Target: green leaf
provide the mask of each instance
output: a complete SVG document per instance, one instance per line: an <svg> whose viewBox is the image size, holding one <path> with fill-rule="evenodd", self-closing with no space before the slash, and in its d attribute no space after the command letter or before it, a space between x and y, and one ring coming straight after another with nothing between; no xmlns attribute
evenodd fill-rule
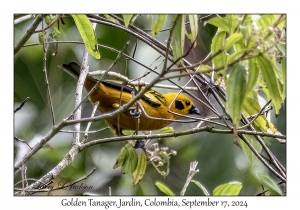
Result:
<svg viewBox="0 0 300 210"><path fill-rule="evenodd" d="M97 40L95 36L94 30L91 23L86 16L86 15L79 14L77 15L71 15L73 18L81 36L85 45L85 46L90 54L95 58L98 59L100 59L100 54L97 47Z"/></svg>
<svg viewBox="0 0 300 210"><path fill-rule="evenodd" d="M208 192L203 185L200 184L200 182L193 180L190 181L196 184L196 186L197 186L201 189L206 196L210 196Z"/></svg>
<svg viewBox="0 0 300 210"><path fill-rule="evenodd" d="M242 188L242 184L238 182L236 183L228 183L220 185L214 189L213 194L213 196L235 196L239 195L240 191Z"/></svg>
<svg viewBox="0 0 300 210"><path fill-rule="evenodd" d="M244 101L242 110L246 117L251 116L258 114L261 109L261 108L258 102L252 98L248 96L247 96ZM276 127L271 123L273 122L268 121L265 115L261 115L257 117L258 118L254 121L254 125L258 127L263 131L265 132L276 133L277 131Z"/></svg>
<svg viewBox="0 0 300 210"><path fill-rule="evenodd" d="M129 136L134 134L136 132L132 130L122 130L122 134L126 136Z"/></svg>
<svg viewBox="0 0 300 210"><path fill-rule="evenodd" d="M248 75L247 86L246 91L246 95L248 95L248 93L252 91L257 81L259 73L259 70L257 66L256 65L255 59L251 59L249 60Z"/></svg>
<svg viewBox="0 0 300 210"><path fill-rule="evenodd" d="M247 145L244 141L240 141L240 142L242 149L248 158L249 161L251 166L255 166L254 165L257 160L257 158L256 156L252 151ZM250 144L260 153L262 149L262 147L260 143L251 135L245 135Z"/></svg>
<svg viewBox="0 0 300 210"><path fill-rule="evenodd" d="M121 15L123 16L125 27L127 28L129 24L131 19L133 16L133 14L125 14Z"/></svg>
<svg viewBox="0 0 300 210"><path fill-rule="evenodd" d="M284 44L279 43L276 45L279 50L282 54L284 56L286 56L286 45Z"/></svg>
<svg viewBox="0 0 300 210"><path fill-rule="evenodd" d="M226 34L223 30L222 32L217 33L214 37L212 41L211 48L212 54L214 54L218 52L218 51L223 49L225 40ZM222 53L212 59L213 65L214 63L214 68L218 68L224 66L226 61L226 56L224 52L222 52Z"/></svg>
<svg viewBox="0 0 300 210"><path fill-rule="evenodd" d="M160 135L161 134L168 133L173 133L176 131L172 128L174 127L165 127L159 130Z"/></svg>
<svg viewBox="0 0 300 210"><path fill-rule="evenodd" d="M256 59L258 66L261 72L262 72L263 78L265 82L269 92L271 98L275 108L275 112L278 116L281 106L281 95L280 90L278 86L278 81L275 75L275 71L272 64L271 64L270 60L262 56L258 56Z"/></svg>
<svg viewBox="0 0 300 210"><path fill-rule="evenodd" d="M267 29L269 26L273 25L276 19L275 18L273 15L261 15L261 16L257 21L257 25L263 27L265 29Z"/></svg>
<svg viewBox="0 0 300 210"><path fill-rule="evenodd" d="M282 97L282 101L284 101L286 97L286 57L283 57L282 60L282 68L283 84L283 88Z"/></svg>
<svg viewBox="0 0 300 210"><path fill-rule="evenodd" d="M208 22L208 23L217 27L221 30L219 31L224 31L228 33L230 32L229 27L229 25L226 19L218 17L217 17L210 19Z"/></svg>
<svg viewBox="0 0 300 210"><path fill-rule="evenodd" d="M138 161L137 166L134 172L133 173L133 185L136 185L143 177L145 173L147 164L147 157L144 150L142 150L142 151L138 156Z"/></svg>
<svg viewBox="0 0 300 210"><path fill-rule="evenodd" d="M190 39L192 43L196 40L198 33L198 15L196 14L192 14L188 15L189 19L191 34ZM196 41L195 44L194 46L196 46Z"/></svg>
<svg viewBox="0 0 300 210"><path fill-rule="evenodd" d="M173 50L174 60L180 59L176 64L178 66L182 66L183 64L182 58L183 54L184 45L185 33L185 26L183 20L184 22L182 15L174 15L173 18L172 25L174 28L172 35L173 41L174 39L173 46ZM175 23L175 27L174 25Z"/></svg>
<svg viewBox="0 0 300 210"><path fill-rule="evenodd" d="M47 25L49 25L50 24L52 20L50 16L48 15L46 16L45 16L44 20Z"/></svg>
<svg viewBox="0 0 300 210"><path fill-rule="evenodd" d="M167 15L165 14L160 14L159 16L158 14L158 19L156 23L153 19L152 24L152 36L155 37L160 31L165 23L167 19Z"/></svg>
<svg viewBox="0 0 300 210"><path fill-rule="evenodd" d="M235 52L227 57L227 65L228 65L234 62L235 61L236 61L248 51L250 50L246 49L243 49L245 50L241 50L237 52Z"/></svg>
<svg viewBox="0 0 300 210"><path fill-rule="evenodd" d="M235 33L234 32L237 26L238 22L238 15L226 15L227 23L228 21L229 30L229 34Z"/></svg>
<svg viewBox="0 0 300 210"><path fill-rule="evenodd" d="M172 189L169 189L166 185L161 182L158 182L158 180L155 184L159 189L160 191L169 196L174 196L175 194L170 190Z"/></svg>
<svg viewBox="0 0 300 210"><path fill-rule="evenodd" d="M225 43L225 45L224 52L226 53L233 45L234 44L240 40L242 39L243 35L240 33L235 33L231 35L227 38L227 39Z"/></svg>
<svg viewBox="0 0 300 210"><path fill-rule="evenodd" d="M258 174L260 180L262 185L270 191L272 195L283 195L283 193L279 186L268 176L263 174Z"/></svg>
<svg viewBox="0 0 300 210"><path fill-rule="evenodd" d="M103 14L104 17L108 20L112 22L116 22L116 20L109 15L107 14Z"/></svg>
<svg viewBox="0 0 300 210"><path fill-rule="evenodd" d="M122 173L130 174L134 172L136 168L138 160L136 152L132 145L128 143L122 148L115 164L113 167L114 169L118 167L122 167L121 168Z"/></svg>
<svg viewBox="0 0 300 210"><path fill-rule="evenodd" d="M231 117L234 125L238 125L241 118L241 115L242 107L246 92L246 70L243 66L239 64L235 64L230 71L228 81L227 79L226 92L227 100L226 105L226 109L228 113Z"/></svg>

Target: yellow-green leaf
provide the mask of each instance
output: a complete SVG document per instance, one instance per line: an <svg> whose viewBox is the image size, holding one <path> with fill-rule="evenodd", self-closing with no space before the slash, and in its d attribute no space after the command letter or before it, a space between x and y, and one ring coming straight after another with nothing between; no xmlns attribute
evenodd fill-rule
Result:
<svg viewBox="0 0 300 210"><path fill-rule="evenodd" d="M173 191L166 186L166 185L161 182L158 182L158 180L155 184L159 189L160 191L169 196L173 196L176 195L172 192Z"/></svg>
<svg viewBox="0 0 300 210"><path fill-rule="evenodd" d="M260 180L262 185L270 191L272 195L283 195L281 188L268 176L263 174L258 174Z"/></svg>
<svg viewBox="0 0 300 210"><path fill-rule="evenodd" d="M98 50L97 44L97 40L95 36L94 30L91 23L86 16L87 15L79 14L77 15L72 15L73 18L80 34L86 47L88 51L94 58L99 59L100 59L100 54Z"/></svg>
<svg viewBox="0 0 300 210"><path fill-rule="evenodd" d="M122 134L126 136L133 135L135 132L136 131L130 130L122 130Z"/></svg>
<svg viewBox="0 0 300 210"><path fill-rule="evenodd" d="M250 59L249 61L248 74L247 87L246 91L246 95L253 90L253 88L255 85L257 81L259 73L259 70L257 66L256 65L255 59Z"/></svg>
<svg viewBox="0 0 300 210"><path fill-rule="evenodd" d="M128 143L122 148L115 164L113 168L121 167L122 174L123 173L130 174L134 172L136 168L138 160L136 152L132 145Z"/></svg>
<svg viewBox="0 0 300 210"><path fill-rule="evenodd" d="M228 23L226 19L218 17L217 17L210 19L208 22L208 23L217 27L221 30L219 31L224 31L228 33L230 32Z"/></svg>
<svg viewBox="0 0 300 210"><path fill-rule="evenodd" d="M258 114L261 109L261 108L257 101L252 98L248 95L245 99L244 101L242 110L245 115L245 116L250 117L248 116L253 116L257 114ZM265 115L259 115L254 122L254 125L260 128L263 132L267 132L275 134L277 132L277 128L271 123L273 122L268 121Z"/></svg>
<svg viewBox="0 0 300 210"><path fill-rule="evenodd" d="M165 23L167 19L167 15L165 14L161 14L157 16L159 17L158 18L156 23L153 19L152 24L152 36L155 37L160 31Z"/></svg>
<svg viewBox="0 0 300 210"><path fill-rule="evenodd" d="M136 185L143 177L145 173L147 164L147 157L144 150L142 150L142 151L138 156L138 161L137 166L134 172L133 173L133 185Z"/></svg>
<svg viewBox="0 0 300 210"><path fill-rule="evenodd" d="M238 15L233 15L227 14L226 17L228 23L229 29L229 34L235 33L234 32L237 26L238 22Z"/></svg>
<svg viewBox="0 0 300 210"><path fill-rule="evenodd" d="M116 22L114 18L113 19L110 15L106 14L103 14L105 18L112 22Z"/></svg>
<svg viewBox="0 0 300 210"><path fill-rule="evenodd" d="M174 39L173 46L173 50L174 60L180 59L176 64L178 66L182 66L183 63L182 58L184 46L185 33L185 26L184 24L182 15L174 15L173 18L172 25L174 28L172 35L173 41ZM175 27L174 25L175 23Z"/></svg>
<svg viewBox="0 0 300 210"><path fill-rule="evenodd" d="M242 184L238 182L234 183L228 183L220 185L214 189L213 194L213 196L235 196L239 195L240 191L242 188Z"/></svg>
<svg viewBox="0 0 300 210"><path fill-rule="evenodd" d="M225 40L226 34L223 30L222 32L217 33L214 37L212 41L211 48L212 54L214 54L218 52L218 51L223 49ZM222 52L222 53L213 58L212 61L214 65L214 68L218 68L224 66L226 61L226 56L224 52Z"/></svg>
<svg viewBox="0 0 300 210"><path fill-rule="evenodd" d="M128 27L129 24L131 19L133 16L133 14L125 14L121 15L123 16L125 27Z"/></svg>
<svg viewBox="0 0 300 210"><path fill-rule="evenodd" d="M235 33L231 35L226 39L224 51L226 53L233 45L234 44L240 40L242 39L243 35L240 33Z"/></svg>
<svg viewBox="0 0 300 210"><path fill-rule="evenodd" d="M286 97L286 57L283 57L282 60L282 68L283 84L283 88L282 97L282 101L284 101Z"/></svg>
<svg viewBox="0 0 300 210"><path fill-rule="evenodd" d="M196 14L191 14L187 16L189 17L189 22L191 33L191 42L193 43L197 37L198 33L198 15ZM196 46L196 41L195 44L194 46Z"/></svg>
<svg viewBox="0 0 300 210"><path fill-rule="evenodd" d="M258 66L261 72L262 72L263 78L265 82L269 92L271 98L275 108L275 113L278 114L281 107L281 96L280 91L278 87L278 83L273 66L270 61L270 60L262 56L258 56L256 59Z"/></svg>
<svg viewBox="0 0 300 210"><path fill-rule="evenodd" d="M231 64L233 62L238 60L241 56L248 51L249 51L248 49L245 49L235 52L227 57L227 65Z"/></svg>
<svg viewBox="0 0 300 210"><path fill-rule="evenodd" d="M172 128L174 127L165 127L159 130L160 135L161 134L168 133L173 133L176 131Z"/></svg>
<svg viewBox="0 0 300 210"><path fill-rule="evenodd" d="M238 125L241 118L241 115L242 107L246 92L246 71L245 67L239 64L235 64L230 71L226 86L226 97L227 95L226 109L228 113L231 117L234 125Z"/></svg>

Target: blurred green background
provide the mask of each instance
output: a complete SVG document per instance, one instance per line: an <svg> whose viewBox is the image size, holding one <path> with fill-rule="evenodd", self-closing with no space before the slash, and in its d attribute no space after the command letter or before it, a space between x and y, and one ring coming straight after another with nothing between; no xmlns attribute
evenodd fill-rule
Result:
<svg viewBox="0 0 300 210"><path fill-rule="evenodd" d="M77 183L93 187L89 190L66 190L54 191L53 195L81 195L85 194L108 195L110 186L112 195L164 195L155 185L156 180L166 184L178 196L188 176L190 161L199 161L197 168L201 171L192 178L198 181L212 194L213 189L220 184L237 181L243 184L240 195L254 195L261 192L262 188L254 178L253 174L261 173L270 175L274 180L279 181L258 160L254 166L249 166L249 161L241 149L233 145L233 135L225 135L205 133L200 133L181 137L161 139L159 143L177 151L177 156L172 156L169 174L164 180L151 164L147 165L146 173L142 181L136 186L132 186L132 176L121 173L120 168L112 169L121 149L127 142L110 143L93 146L79 153L72 164L65 169L54 181L53 187L71 182L87 174L96 166L96 170L87 180ZM14 117L14 136L24 140L32 147L51 130L52 124L51 115L43 70L43 46L24 47L14 56L14 103L15 109L27 97L31 97L24 106ZM56 66L73 61L80 63L84 48L84 44L58 44L56 57L51 55L55 50L55 45L49 45L47 57L47 71L56 124L70 114L74 107L74 100L76 81ZM27 164L27 179L38 179L49 171L61 161L71 147L72 133L58 133L49 141L47 145L31 158ZM147 66L151 65L159 55L158 53L144 43L122 31L114 28L97 24L96 35L99 44L121 50L129 39L130 43L125 52L132 57L135 43L138 43L135 59ZM210 52L210 44L216 30L212 25L204 25L202 21L200 24L197 48L188 56L189 61L194 62L201 60ZM118 72L130 78L135 78L144 74L146 69L122 57L111 71ZM100 48L101 57L99 61L89 56L90 71L107 69L116 57L116 53ZM72 18L66 16L64 25L60 24L61 35L59 40L70 41L82 41ZM284 166L286 166L286 146L279 143L275 139L267 138L271 144L270 149ZM284 105L280 115L275 119L273 111L270 114L275 125L282 134L286 135L286 106ZM18 42L32 21L32 19L14 26L14 45ZM19 142L15 142L14 162L18 162L29 150L27 145ZM151 18L144 16L137 18L135 25L143 29L151 29ZM99 133L89 134L89 140L93 140L112 136L111 130L107 129ZM204 195L202 191L194 184L190 183L185 195ZM83 104L82 117L90 117L92 106L88 100ZM197 124L183 124L173 123L174 130L179 131L193 127ZM106 127L104 121L93 122L90 130L95 130ZM157 39L164 43L168 39L169 31L158 33ZM39 43L37 34L34 34L26 43ZM14 175L14 182L18 183L22 178L19 172ZM149 74L143 81L150 82L155 75ZM181 81L173 80L177 83L184 85L186 80L182 79ZM171 18L169 18L164 28L168 28L171 22ZM81 130L85 129L87 123L81 123ZM168 89L156 89L161 92L168 92ZM72 125L63 130L73 130ZM39 193L35 195L43 195L46 193ZM154 66L159 63L155 61Z"/></svg>

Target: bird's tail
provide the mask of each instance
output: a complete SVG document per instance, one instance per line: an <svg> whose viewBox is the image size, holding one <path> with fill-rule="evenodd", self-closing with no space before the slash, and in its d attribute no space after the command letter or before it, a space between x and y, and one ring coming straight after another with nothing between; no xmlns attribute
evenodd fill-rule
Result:
<svg viewBox="0 0 300 210"><path fill-rule="evenodd" d="M75 62L71 62L68 64L63 64L62 67L63 67L62 69L76 79L78 79L80 74L80 69L81 69L80 65Z"/></svg>

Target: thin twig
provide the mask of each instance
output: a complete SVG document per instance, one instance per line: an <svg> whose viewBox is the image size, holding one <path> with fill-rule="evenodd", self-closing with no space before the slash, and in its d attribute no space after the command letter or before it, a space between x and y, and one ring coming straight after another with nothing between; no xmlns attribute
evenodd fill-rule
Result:
<svg viewBox="0 0 300 210"><path fill-rule="evenodd" d="M45 26L45 28L40 30L36 30L34 33L44 32L46 30L50 28L59 20L62 15L57 15L56 20L52 21L49 25L48 24L46 28Z"/></svg>
<svg viewBox="0 0 300 210"><path fill-rule="evenodd" d="M188 186L192 179L194 175L198 173L199 171L200 170L196 169L198 163L199 162L195 161L190 163L190 167L189 174L188 174L186 182L183 188L180 193L181 196L185 196L184 195Z"/></svg>
<svg viewBox="0 0 300 210"><path fill-rule="evenodd" d="M102 129L92 131L88 131L87 133L97 133L103 131L107 129L109 129L109 127L104 127L106 128L100 128ZM67 133L74 133L74 131L66 130L61 130L58 132ZM85 133L87 132L85 131L79 131L79 133Z"/></svg>
<svg viewBox="0 0 300 210"><path fill-rule="evenodd" d="M21 103L18 108L15 109L14 112L15 113L19 111L20 109L21 111L21 109L24 105L26 101L30 99L29 97L26 97Z"/></svg>
<svg viewBox="0 0 300 210"><path fill-rule="evenodd" d="M29 144L25 141L21 139L17 138L19 137L14 137L15 140L21 142L25 144L31 149L32 149Z"/></svg>
<svg viewBox="0 0 300 210"><path fill-rule="evenodd" d="M249 126L251 124L260 116L261 116L262 113L271 102L271 99L270 101L266 103L262 109L260 110L258 114L256 114L256 116L252 119L251 120L251 121L243 126L238 128L238 129L242 129Z"/></svg>
<svg viewBox="0 0 300 210"><path fill-rule="evenodd" d="M86 142L88 139L88 132L92 122L88 122L87 126L85 131L84 138L83 142ZM97 101L94 105L94 107L92 111L91 117L95 117L94 116L99 104L99 101Z"/></svg>
<svg viewBox="0 0 300 210"><path fill-rule="evenodd" d="M45 78L45 82L47 89L47 94L49 102L50 108L52 119L52 126L55 126L55 118L53 106L52 102L50 89L49 84L47 73L47 52L49 44L47 43L45 43L45 34L43 30L43 55L44 53L43 62L43 70ZM42 20L42 28L44 28L44 24Z"/></svg>
<svg viewBox="0 0 300 210"><path fill-rule="evenodd" d="M16 25L22 22L30 19L35 17L35 15L31 14L27 15L21 17L14 20L14 25Z"/></svg>

